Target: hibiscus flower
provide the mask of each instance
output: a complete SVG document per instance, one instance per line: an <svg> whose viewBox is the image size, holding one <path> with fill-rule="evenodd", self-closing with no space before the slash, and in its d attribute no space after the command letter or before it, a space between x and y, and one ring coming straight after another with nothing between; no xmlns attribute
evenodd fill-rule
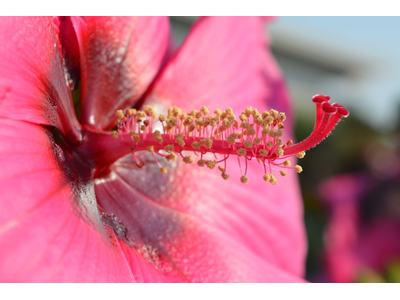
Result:
<svg viewBox="0 0 400 300"><path fill-rule="evenodd" d="M202 18L196 22L182 46L174 53L170 41L168 19L160 17L77 17L45 18L0 18L0 188L1 194L0 233L0 281L27 282L283 282L302 281L306 248L301 200L296 172L289 172L276 187L263 182L258 164L249 164L246 175L251 179L247 186L239 182L240 170L236 159L228 158L231 179L224 181L218 173L178 161L165 165L169 173L162 174L149 153L143 156L144 167L140 169L130 155L119 156L115 143L103 140L115 126L117 109L141 108L150 104L158 111L165 111L172 106L178 106L186 111L206 106L211 110L230 107L235 111L240 111L251 105L261 111L272 108L287 113L285 137L291 138L292 113L283 77L268 47L270 41L265 37L264 20L256 17L234 18ZM81 93L80 113L77 119L70 90L79 86Z"/></svg>

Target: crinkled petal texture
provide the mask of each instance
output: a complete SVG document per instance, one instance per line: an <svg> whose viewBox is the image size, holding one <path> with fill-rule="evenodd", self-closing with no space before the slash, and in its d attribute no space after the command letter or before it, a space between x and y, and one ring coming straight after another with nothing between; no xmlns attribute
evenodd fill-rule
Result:
<svg viewBox="0 0 400 300"><path fill-rule="evenodd" d="M109 228L104 228L99 219L93 191L93 182L84 180L85 175L78 171L71 174L76 179L68 178L68 171L63 168L72 168L72 163L63 163L69 160L68 156L53 142L47 130L40 126L21 121L0 119L0 163L2 167L0 174L0 184L2 209L0 215L0 282L134 282L171 281L165 275L158 271L138 253L130 251L128 258L125 254L127 247L118 240Z"/></svg>
<svg viewBox="0 0 400 300"><path fill-rule="evenodd" d="M11 111L9 97L10 89L6 89L0 103L9 105L0 119L0 190L5 191L0 219L0 281L85 281L154 282L177 281L202 282L300 282L304 271L305 241L300 194L296 174L289 174L276 186L267 185L262 179L262 169L255 163L250 164L247 172L250 182L247 186L239 182L240 172L236 159L229 159L227 171L231 178L224 182L217 171L185 165L181 162L169 164L160 162L170 170L167 175L161 173L151 157L143 156L147 166L139 170L128 156L111 166L108 176L93 179L93 173L73 151L67 152L54 143L47 127L19 120L5 119ZM196 24L182 47L165 65L144 97L138 100L157 72L169 41L163 21L152 19L77 19L72 20L80 49L81 72L83 96L82 121L99 129L107 128L112 122L111 114L117 108L133 105L139 100L162 109L174 104L185 110L196 109L205 104L209 109L232 107L237 113L249 104L261 110L268 108L289 109L283 78L267 49L262 20L258 18L203 18ZM25 120L42 124L53 124L40 117L41 109L34 109L39 98L34 96L35 90L48 91L41 86L40 76L51 74L30 66L54 64L56 71L62 64L52 43L35 46L28 35L23 37L29 47L43 47L30 62L24 55L24 47L12 42L8 51L2 50L12 62L19 63L17 70L30 70L6 82L6 88L17 82L28 89L20 92L27 98L13 98L16 103L26 103L27 111L32 112ZM54 111L52 117L69 118L68 109ZM30 26L26 31L41 41ZM58 87L63 91L65 80ZM13 66L2 61L3 66Z"/></svg>
<svg viewBox="0 0 400 300"><path fill-rule="evenodd" d="M65 136L76 136L79 125L75 116L70 92L67 87L61 58L54 33L54 29L50 19L34 17L15 18L1 17L0 38L0 117L28 121L36 123L56 126Z"/></svg>
<svg viewBox="0 0 400 300"><path fill-rule="evenodd" d="M134 105L143 94L157 73L167 51L169 43L169 27L168 18L164 17L75 17L71 19L75 28L80 49L82 97L82 108L81 121L85 124L89 124L101 129L109 129L114 126L115 110L122 108L127 108Z"/></svg>
<svg viewBox="0 0 400 300"><path fill-rule="evenodd" d="M149 156L144 159L146 166L139 170L129 158L122 159L115 164L111 173L105 178L96 180L95 188L100 204L106 211L114 213L126 227L126 236L133 246L158 268L164 272L188 281L200 282L282 282L299 280L304 271L305 237L302 219L301 199L296 174L289 174L276 186L267 185L262 179L262 169L252 161L247 172L250 182L247 186L239 182L240 172L236 158L228 160L227 172L231 177L228 181L224 181L217 170L209 170L181 163L171 164L161 161L169 170L167 175L159 173L159 168ZM271 56L266 55L267 49L262 20L257 18L203 18L195 25L182 47L165 66L147 94L146 103L161 108L175 105L187 110L198 109L205 104L209 109L232 107L236 113L250 105L261 110L274 107L276 102L281 108L288 108L288 101L282 77Z"/></svg>

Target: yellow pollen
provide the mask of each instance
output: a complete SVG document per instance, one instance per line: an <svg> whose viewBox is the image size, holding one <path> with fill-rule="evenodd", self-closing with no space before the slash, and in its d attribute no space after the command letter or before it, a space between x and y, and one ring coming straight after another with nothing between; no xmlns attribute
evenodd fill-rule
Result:
<svg viewBox="0 0 400 300"><path fill-rule="evenodd" d="M243 175L242 177L241 175L240 181L245 184L248 184L249 181L247 177Z"/></svg>
<svg viewBox="0 0 400 300"><path fill-rule="evenodd" d="M261 143L261 139L257 137L255 138L254 139L254 144L259 145Z"/></svg>
<svg viewBox="0 0 400 300"><path fill-rule="evenodd" d="M266 146L269 148L273 146L273 142L272 141L268 141L270 142L267 142Z"/></svg>
<svg viewBox="0 0 400 300"><path fill-rule="evenodd" d="M198 166L200 167L204 167L206 162L206 160L200 159L197 163Z"/></svg>
<svg viewBox="0 0 400 300"><path fill-rule="evenodd" d="M240 155L245 156L246 154L246 149L245 148L241 148L237 150L237 154Z"/></svg>
<svg viewBox="0 0 400 300"><path fill-rule="evenodd" d="M267 157L268 151L264 149L260 149L259 152L260 155L265 157L266 155Z"/></svg>
<svg viewBox="0 0 400 300"><path fill-rule="evenodd" d="M226 171L225 170L225 168L221 166L218 166L218 169L222 172Z"/></svg>
<svg viewBox="0 0 400 300"><path fill-rule="evenodd" d="M268 134L269 133L269 129L268 128L264 128L262 131L262 137L266 137Z"/></svg>
<svg viewBox="0 0 400 300"><path fill-rule="evenodd" d="M301 173L303 170L301 166L300 165L296 165L294 168L296 172Z"/></svg>
<svg viewBox="0 0 400 300"><path fill-rule="evenodd" d="M175 142L181 146L183 147L185 144L186 143L182 140L184 139L178 138L176 138Z"/></svg>
<svg viewBox="0 0 400 300"><path fill-rule="evenodd" d="M240 128L241 128L245 129L250 128L250 124L247 122L242 122L241 126L240 124Z"/></svg>
<svg viewBox="0 0 400 300"><path fill-rule="evenodd" d="M291 162L288 160L287 160L283 162L283 164L286 168L287 167L291 165Z"/></svg>
<svg viewBox="0 0 400 300"><path fill-rule="evenodd" d="M117 109L116 114L119 119L121 119L125 116L122 110L118 110Z"/></svg>
<svg viewBox="0 0 400 300"><path fill-rule="evenodd" d="M253 110L251 106L249 107L247 107L244 112L244 114L248 117L249 117L253 114L252 113Z"/></svg>
<svg viewBox="0 0 400 300"><path fill-rule="evenodd" d="M177 161L177 155L174 153L172 153L168 155L164 158L169 162L170 161Z"/></svg>
<svg viewBox="0 0 400 300"><path fill-rule="evenodd" d="M261 116L262 116L263 120L264 119L270 115L271 114L267 111L264 111Z"/></svg>
<svg viewBox="0 0 400 300"><path fill-rule="evenodd" d="M162 173L167 173L167 169L165 167L161 167L160 170Z"/></svg>
<svg viewBox="0 0 400 300"><path fill-rule="evenodd" d="M137 144L140 140L140 136L135 134L134 132L133 135L131 135L134 139Z"/></svg>
<svg viewBox="0 0 400 300"><path fill-rule="evenodd" d="M252 148L253 146L253 142L251 140L247 140L243 142L243 145L247 148Z"/></svg>
<svg viewBox="0 0 400 300"><path fill-rule="evenodd" d="M114 138L118 138L118 132L116 131L112 131L112 137Z"/></svg>
<svg viewBox="0 0 400 300"><path fill-rule="evenodd" d="M302 158L305 156L305 152L303 151L302 151L298 153L297 152L296 156L301 159Z"/></svg>
<svg viewBox="0 0 400 300"><path fill-rule="evenodd" d="M127 109L126 111L126 115L131 116L136 116L137 112L137 110L135 109Z"/></svg>
<svg viewBox="0 0 400 300"><path fill-rule="evenodd" d="M193 158L189 156L185 156L183 159L183 161L187 164L194 164L194 160Z"/></svg>
<svg viewBox="0 0 400 300"><path fill-rule="evenodd" d="M164 149L167 153L171 153L174 152L174 145L170 144L171 145L166 145L164 148Z"/></svg>
<svg viewBox="0 0 400 300"><path fill-rule="evenodd" d="M278 115L278 111L277 111L273 109L271 109L270 111L271 117L272 115L274 119L276 119Z"/></svg>
<svg viewBox="0 0 400 300"><path fill-rule="evenodd" d="M277 134L277 131L273 129L269 131L269 133L270 137L275 138L276 138Z"/></svg>
<svg viewBox="0 0 400 300"><path fill-rule="evenodd" d="M147 149L148 152L154 152L154 146L148 146Z"/></svg>
<svg viewBox="0 0 400 300"><path fill-rule="evenodd" d="M274 119L272 116L269 116L265 118L265 122L266 121L268 125L272 124Z"/></svg>
<svg viewBox="0 0 400 300"><path fill-rule="evenodd" d="M229 115L233 115L233 109L232 108L228 108L224 111Z"/></svg>
<svg viewBox="0 0 400 300"><path fill-rule="evenodd" d="M263 175L263 179L265 182L269 182L270 180L270 175L269 174L265 174Z"/></svg>
<svg viewBox="0 0 400 300"><path fill-rule="evenodd" d="M286 176L287 174L285 171L281 170L280 171L281 176Z"/></svg>
<svg viewBox="0 0 400 300"><path fill-rule="evenodd" d="M192 143L192 148L196 149L200 149L201 145L199 142L196 141Z"/></svg>
<svg viewBox="0 0 400 300"><path fill-rule="evenodd" d="M248 128L245 133L245 134L249 136L253 136L256 135L256 130L252 128Z"/></svg>
<svg viewBox="0 0 400 300"><path fill-rule="evenodd" d="M216 109L214 112L217 116L221 116L222 112L220 109Z"/></svg>
<svg viewBox="0 0 400 300"><path fill-rule="evenodd" d="M277 132L277 136L281 137L285 134L284 133L283 129L278 129Z"/></svg>
<svg viewBox="0 0 400 300"><path fill-rule="evenodd" d="M221 174L221 175L224 180L230 179L229 178L230 176L228 174L224 173Z"/></svg>
<svg viewBox="0 0 400 300"><path fill-rule="evenodd" d="M231 137L234 139L238 139L238 134L236 133L231 133L230 136Z"/></svg>
<svg viewBox="0 0 400 300"><path fill-rule="evenodd" d="M228 136L227 140L230 145L231 143L231 145L235 144L235 140L232 136Z"/></svg>
<svg viewBox="0 0 400 300"><path fill-rule="evenodd" d="M140 131L145 131L146 130L146 126L145 125L141 125L140 129L142 130Z"/></svg>
<svg viewBox="0 0 400 300"><path fill-rule="evenodd" d="M205 163L209 169L212 169L216 166L217 162L215 160L211 161L212 160L208 161Z"/></svg>
<svg viewBox="0 0 400 300"><path fill-rule="evenodd" d="M283 155L284 154L284 150L282 148L278 148L275 153L277 153L275 154L279 157Z"/></svg>
<svg viewBox="0 0 400 300"><path fill-rule="evenodd" d="M276 140L276 145L280 147L281 145L282 147L283 143L281 139L279 138L277 139Z"/></svg>
<svg viewBox="0 0 400 300"><path fill-rule="evenodd" d="M157 131L154 131L153 136L156 141L162 143L163 141L162 136L161 138L161 134L159 130L155 130Z"/></svg>
<svg viewBox="0 0 400 300"><path fill-rule="evenodd" d="M213 140L210 138L206 138L205 141L205 148L211 149L213 144Z"/></svg>

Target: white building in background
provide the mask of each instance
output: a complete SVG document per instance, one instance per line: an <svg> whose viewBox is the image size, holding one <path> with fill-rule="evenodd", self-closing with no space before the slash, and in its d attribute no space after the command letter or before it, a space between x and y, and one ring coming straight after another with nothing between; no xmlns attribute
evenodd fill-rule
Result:
<svg viewBox="0 0 400 300"><path fill-rule="evenodd" d="M313 95L318 93L332 96L333 101L341 104L349 108L351 112L376 127L390 129L395 127L398 110L398 106L392 107L388 106L399 100L400 88L389 94L382 93L372 85L377 85L391 63L389 59L382 54L343 38L339 35L324 34L324 30L305 30L286 22L282 22L278 20L267 28L270 34L272 42L272 50L285 75L294 102L296 113L314 115L314 106L310 101ZM171 17L172 30L178 44L182 42L189 30L196 17Z"/></svg>

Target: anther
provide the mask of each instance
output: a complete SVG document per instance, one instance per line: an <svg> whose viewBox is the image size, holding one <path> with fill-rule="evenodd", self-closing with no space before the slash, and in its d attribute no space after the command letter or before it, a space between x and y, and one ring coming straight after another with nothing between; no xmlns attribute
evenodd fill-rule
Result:
<svg viewBox="0 0 400 300"><path fill-rule="evenodd" d="M183 161L187 164L194 164L194 160L193 158L189 156L185 156L183 159Z"/></svg>
<svg viewBox="0 0 400 300"><path fill-rule="evenodd" d="M124 114L122 110L117 110L116 113L117 117L120 119L124 118L125 115Z"/></svg>
<svg viewBox="0 0 400 300"><path fill-rule="evenodd" d="M214 159L213 161L209 160L210 161L206 161L206 163L205 163L209 169L213 169L216 165L217 163Z"/></svg>
<svg viewBox="0 0 400 300"><path fill-rule="evenodd" d="M269 174L265 174L263 175L263 179L265 182L269 182L270 180L270 175Z"/></svg>
<svg viewBox="0 0 400 300"><path fill-rule="evenodd" d="M243 156L247 155L246 154L246 149L245 148L241 148L237 150L237 154Z"/></svg>
<svg viewBox="0 0 400 300"><path fill-rule="evenodd" d="M284 152L285 151L281 148L278 148L275 153L276 153L276 154L278 157L283 156Z"/></svg>
<svg viewBox="0 0 400 300"><path fill-rule="evenodd" d="M298 153L297 152L296 156L301 159L302 157L303 159L306 154L305 151L302 151Z"/></svg>
<svg viewBox="0 0 400 300"><path fill-rule="evenodd" d="M301 166L300 165L296 165L294 168L297 173L301 173L303 170Z"/></svg>
<svg viewBox="0 0 400 300"><path fill-rule="evenodd" d="M224 180L230 179L229 178L230 176L228 174L224 173L221 174L221 175Z"/></svg>
<svg viewBox="0 0 400 300"><path fill-rule="evenodd" d="M166 156L165 157L166 160L169 161L177 161L177 155L174 153L172 153Z"/></svg>
<svg viewBox="0 0 400 300"><path fill-rule="evenodd" d="M245 184L248 184L249 181L247 177L243 175L242 177L241 175L240 181Z"/></svg>
<svg viewBox="0 0 400 300"><path fill-rule="evenodd" d="M148 146L147 149L148 152L154 152L154 146Z"/></svg>
<svg viewBox="0 0 400 300"><path fill-rule="evenodd" d="M206 162L206 160L200 159L197 163L198 166L200 167L204 167Z"/></svg>

